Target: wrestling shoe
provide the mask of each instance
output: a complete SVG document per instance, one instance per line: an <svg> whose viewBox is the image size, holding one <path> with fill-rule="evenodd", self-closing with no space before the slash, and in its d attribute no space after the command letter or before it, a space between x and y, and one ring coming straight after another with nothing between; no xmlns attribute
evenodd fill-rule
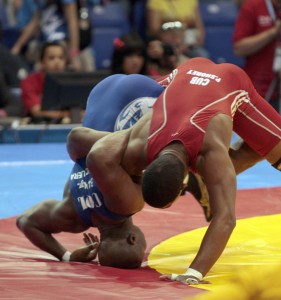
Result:
<svg viewBox="0 0 281 300"><path fill-rule="evenodd" d="M203 209L204 215L207 222L210 222L212 218L212 215L209 201L209 197L207 189L205 184L202 179L200 175L189 172L188 181L188 183L185 189L183 190L182 195L186 192L188 192L192 194Z"/></svg>

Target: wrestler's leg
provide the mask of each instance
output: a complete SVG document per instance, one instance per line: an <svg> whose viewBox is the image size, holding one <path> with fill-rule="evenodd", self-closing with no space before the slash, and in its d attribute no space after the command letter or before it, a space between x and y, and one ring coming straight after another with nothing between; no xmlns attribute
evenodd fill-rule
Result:
<svg viewBox="0 0 281 300"><path fill-rule="evenodd" d="M249 147L242 139L240 139L232 145L231 146L229 150L229 154L235 169L237 175L248 169L253 166L258 162L262 160L263 160L263 158Z"/></svg>
<svg viewBox="0 0 281 300"><path fill-rule="evenodd" d="M280 171L281 171L281 140L265 157L270 164L275 168Z"/></svg>
<svg viewBox="0 0 281 300"><path fill-rule="evenodd" d="M257 162L265 159L272 165L278 168L278 162L281 158L281 116L277 111L273 109L271 105L261 97L253 87L254 86L249 85L249 97L250 101L242 103L235 115L233 125L233 129L246 143L239 141L236 146L231 147L230 153L237 175L252 166Z"/></svg>

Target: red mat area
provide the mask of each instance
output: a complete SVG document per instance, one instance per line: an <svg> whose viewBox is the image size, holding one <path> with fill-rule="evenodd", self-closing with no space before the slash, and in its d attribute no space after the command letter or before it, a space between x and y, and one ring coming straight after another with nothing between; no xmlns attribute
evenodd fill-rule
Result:
<svg viewBox="0 0 281 300"><path fill-rule="evenodd" d="M186 299L204 291L174 282L163 282L158 279L159 273L145 266L137 270L124 270L98 266L94 263L89 264L71 263L62 263L57 261L51 256L34 247L18 230L15 225L15 218L0 220L0 299L57 299L95 299ZM169 209L161 210L147 207L135 216L135 223L142 228L147 238L148 246L148 253L152 247L165 239L183 232L200 227L207 226L200 208L191 196L184 196ZM238 191L237 204L237 219L245 218L258 215L267 215L281 212L281 187L275 188L244 190ZM56 237L71 250L83 244L81 235L61 234Z"/></svg>

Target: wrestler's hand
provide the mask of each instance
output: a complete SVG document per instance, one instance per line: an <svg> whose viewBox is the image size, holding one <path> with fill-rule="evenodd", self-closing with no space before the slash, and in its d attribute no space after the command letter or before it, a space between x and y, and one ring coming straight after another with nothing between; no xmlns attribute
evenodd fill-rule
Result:
<svg viewBox="0 0 281 300"><path fill-rule="evenodd" d="M163 274L165 275L161 275L160 278L162 280L167 280L176 281L189 285L207 284L211 284L210 283L209 281L201 280L197 278L194 276L182 274Z"/></svg>
<svg viewBox="0 0 281 300"><path fill-rule="evenodd" d="M75 250L71 253L70 261L83 262L87 262L91 261L95 259L97 255L99 244L99 240L97 236L90 233L84 233L83 236L83 241L85 242L86 246L79 248Z"/></svg>

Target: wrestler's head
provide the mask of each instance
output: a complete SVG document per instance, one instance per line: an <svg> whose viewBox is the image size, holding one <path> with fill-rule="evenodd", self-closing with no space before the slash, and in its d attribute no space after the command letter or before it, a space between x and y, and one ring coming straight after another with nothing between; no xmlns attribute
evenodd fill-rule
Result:
<svg viewBox="0 0 281 300"><path fill-rule="evenodd" d="M105 234L101 235L101 241L99 246L98 255L99 260L100 264L104 266L108 266L118 268L129 269L138 268L140 267L144 257L146 246L146 241L144 235L140 229L136 226L132 224L129 228L115 226Z"/></svg>
<svg viewBox="0 0 281 300"><path fill-rule="evenodd" d="M157 157L147 168L143 173L142 184L142 191L145 202L151 206L158 208L164 208L170 206L178 197L180 195L183 188L184 173L185 171L184 165L180 159L176 156L172 154L165 154Z"/></svg>

